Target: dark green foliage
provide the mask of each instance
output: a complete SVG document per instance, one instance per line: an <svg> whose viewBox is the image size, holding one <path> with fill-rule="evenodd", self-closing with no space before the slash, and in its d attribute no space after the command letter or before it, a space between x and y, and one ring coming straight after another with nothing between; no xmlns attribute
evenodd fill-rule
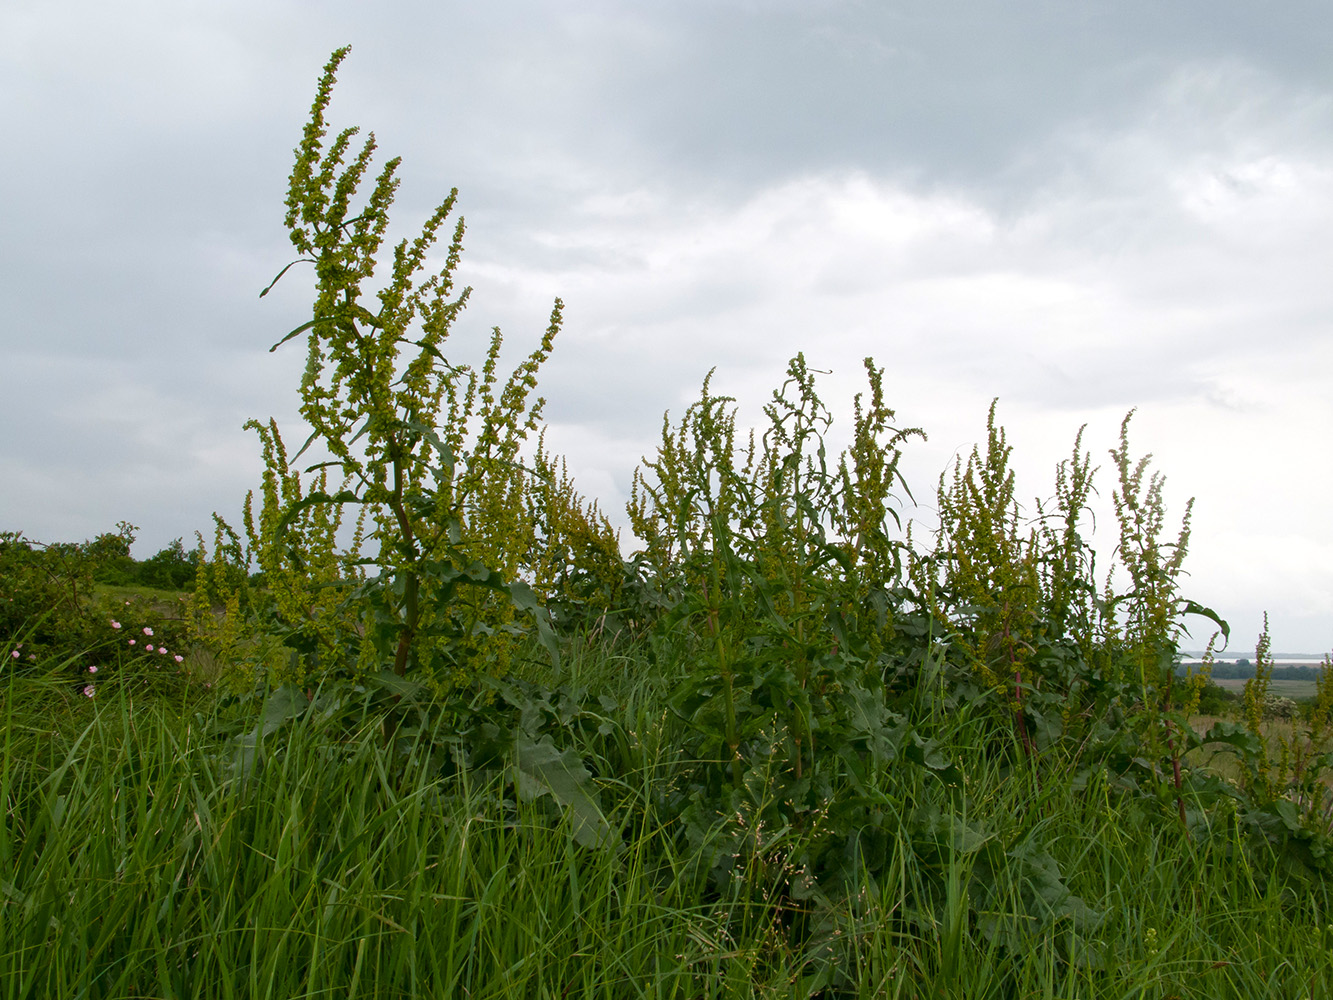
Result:
<svg viewBox="0 0 1333 1000"><path fill-rule="evenodd" d="M196 564L178 540L148 561L137 562L129 555L136 527L121 521L116 533L106 533L84 543L39 543L23 537L21 533L0 533L0 634L17 638L25 644L21 662L73 656L94 649L114 637L105 628L117 609L108 596L98 597L98 585L178 591L193 585ZM162 626L161 616L141 624Z"/></svg>
<svg viewBox="0 0 1333 1000"><path fill-rule="evenodd" d="M111 586L149 588L166 591L185 591L194 588L199 561L197 551L185 551L182 539L177 538L169 545L145 560L136 561L129 554L127 545L104 556L95 558L94 583ZM119 536L102 535L93 544L109 539L118 540Z"/></svg>
<svg viewBox="0 0 1333 1000"><path fill-rule="evenodd" d="M21 533L7 532L0 535L0 632L15 644L4 651L7 657L25 664L52 656L65 656L87 647L91 639L85 604L93 593L93 560L87 546L72 544L43 545L24 538Z"/></svg>
<svg viewBox="0 0 1333 1000"><path fill-rule="evenodd" d="M1234 710L1239 700L1238 695L1214 683L1208 683L1201 691L1197 707L1199 714L1216 716L1229 714Z"/></svg>
<svg viewBox="0 0 1333 1000"><path fill-rule="evenodd" d="M1319 678L1322 667L1315 665L1287 665L1275 664L1270 675L1273 680L1290 680L1314 682ZM1212 665L1211 676L1215 679L1248 679L1255 676L1255 665L1247 659L1241 659L1233 663L1219 663Z"/></svg>
<svg viewBox="0 0 1333 1000"><path fill-rule="evenodd" d="M104 534L89 542L42 545L13 532L0 537L0 622L10 640L1 650L4 668L42 678L61 699L113 697L121 688L138 696L178 698L189 690L198 667L187 636L183 598L147 597L133 588L99 589L93 582L139 567L128 555L134 529L123 521L117 534Z"/></svg>
<svg viewBox="0 0 1333 1000"><path fill-rule="evenodd" d="M181 591L193 588L198 566L198 556L195 550L185 551L181 538L177 538L168 546L140 563L137 579L133 582L141 586L165 590Z"/></svg>

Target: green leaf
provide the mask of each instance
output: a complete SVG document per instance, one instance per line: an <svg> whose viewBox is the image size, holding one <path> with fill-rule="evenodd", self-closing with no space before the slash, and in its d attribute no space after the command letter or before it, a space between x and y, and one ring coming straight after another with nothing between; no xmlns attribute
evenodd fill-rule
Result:
<svg viewBox="0 0 1333 1000"><path fill-rule="evenodd" d="M270 735L290 720L301 716L309 705L309 701L300 689L292 685L283 685L269 695L266 700L256 732L263 737Z"/></svg>
<svg viewBox="0 0 1333 1000"><path fill-rule="evenodd" d="M448 475L452 476L455 466L455 456L452 448L446 443L442 442L432 427L417 420L403 420L402 425L416 432L433 447L440 456L443 465Z"/></svg>
<svg viewBox="0 0 1333 1000"><path fill-rule="evenodd" d="M987 830L977 822L964 822L960 819L955 823L951 823L951 848L959 854L971 854L977 852L987 843L997 838L997 833Z"/></svg>
<svg viewBox="0 0 1333 1000"><path fill-rule="evenodd" d="M570 814L574 839L585 848L602 846L610 842L611 829L600 809L590 775L579 756L571 749L559 750L548 735L536 740L521 731L515 739L516 788L520 797L529 801L547 793Z"/></svg>
<svg viewBox="0 0 1333 1000"><path fill-rule="evenodd" d="M346 468L346 463L342 460L328 460L330 461L320 462L308 467L303 471L310 473L331 467L335 467Z"/></svg>
<svg viewBox="0 0 1333 1000"><path fill-rule="evenodd" d="M359 429L348 442L348 448L369 431L374 417L368 417Z"/></svg>
<svg viewBox="0 0 1333 1000"><path fill-rule="evenodd" d="M260 293L259 298L265 297L268 293L287 272L293 266L297 263L306 262L315 263L314 258L305 258L303 257L293 261L284 266L272 280Z"/></svg>
<svg viewBox="0 0 1333 1000"><path fill-rule="evenodd" d="M319 435L319 430L313 430L304 443L294 456L290 460L291 464L297 462ZM324 463L327 464L338 464L336 463ZM308 469L307 472L312 471Z"/></svg>
<svg viewBox="0 0 1333 1000"><path fill-rule="evenodd" d="M319 318L315 318L303 324L286 335L269 349L270 354L275 352L280 346L313 327L319 323L327 320Z"/></svg>
<svg viewBox="0 0 1333 1000"><path fill-rule="evenodd" d="M1191 600L1184 600L1181 609L1181 614L1191 614L1205 617L1217 624L1223 635L1225 641L1229 641L1230 631L1229 624L1220 617L1218 613L1209 608L1202 606Z"/></svg>
<svg viewBox="0 0 1333 1000"><path fill-rule="evenodd" d="M1290 833L1302 833L1303 827L1298 808L1295 803L1285 798L1275 801L1272 809Z"/></svg>
<svg viewBox="0 0 1333 1000"><path fill-rule="evenodd" d="M405 337L398 337L398 341L402 343L409 343L419 347L422 351L437 359L451 374L460 375L468 371L467 366L458 366L452 365L436 347L424 339L416 340Z"/></svg>
<svg viewBox="0 0 1333 1000"><path fill-rule="evenodd" d="M369 675L365 678L368 683L399 697L410 699L427 690L424 685L397 675L390 670L385 669Z"/></svg>
<svg viewBox="0 0 1333 1000"><path fill-rule="evenodd" d="M300 689L291 685L283 685L268 695L258 722L254 729L234 738L238 747L228 770L231 778L245 780L253 776L258 760L262 740L275 732L291 720L299 717L309 708L309 701Z"/></svg>
<svg viewBox="0 0 1333 1000"><path fill-rule="evenodd" d="M528 585L520 580L508 585L507 589L514 606L518 609L526 612L532 617L537 629L538 640L547 651L555 668L559 670L560 656L558 640L550 626L548 612Z"/></svg>
<svg viewBox="0 0 1333 1000"><path fill-rule="evenodd" d="M715 676L709 676L692 678L683 684L668 701L669 708L683 721L693 723L700 709L713 700L717 692L716 686L721 680Z"/></svg>
<svg viewBox="0 0 1333 1000"><path fill-rule="evenodd" d="M1222 743L1232 747L1249 757L1257 757L1266 752L1263 741L1244 726L1225 721L1221 721L1214 724L1201 739L1202 744Z"/></svg>

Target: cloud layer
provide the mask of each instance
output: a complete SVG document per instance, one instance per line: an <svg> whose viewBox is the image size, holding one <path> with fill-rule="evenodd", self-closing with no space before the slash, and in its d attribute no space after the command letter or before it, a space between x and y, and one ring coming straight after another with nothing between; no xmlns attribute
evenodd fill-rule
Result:
<svg viewBox="0 0 1333 1000"><path fill-rule="evenodd" d="M1013 7L823 4L529 4L486 13L472 5L400 4L395 18L354 3L332 4L313 26L299 5L231 3L202 8L144 2L120 6L15 4L0 14L0 124L13 139L0 159L7 204L0 245L1 528L51 540L87 538L124 518L142 526L141 556L234 510L259 473L256 442L239 428L250 415L293 424L301 351L266 349L304 319L306 278L296 271L263 303L255 295L291 256L280 227L284 180L318 69L336 44L356 43L335 95L333 120L373 125L387 153L405 155L399 218L404 233L455 183L470 224L465 278L477 288L454 345L459 356L477 356L493 323L504 327L512 359L535 343L556 294L567 301L567 326L543 380L552 445L566 453L583 489L617 512L638 458L652 450L665 408L680 413L709 369L751 421L797 350L826 375L827 398L848 410L866 354L876 357L901 420L930 433L904 460L927 526L936 477L983 434L986 406L998 395L1026 495L1044 497L1081 424L1110 494L1109 459L1122 417L1137 407L1130 440L1166 474L1172 511L1196 496L1189 595L1231 617L1244 645L1269 609L1279 649L1333 648L1333 530L1327 524L1333 250L1333 87L1324 43L1333 17L1311 3L1253 15L1247 5L1102 5L1014 12ZM1114 544L1104 502L1098 538Z"/></svg>

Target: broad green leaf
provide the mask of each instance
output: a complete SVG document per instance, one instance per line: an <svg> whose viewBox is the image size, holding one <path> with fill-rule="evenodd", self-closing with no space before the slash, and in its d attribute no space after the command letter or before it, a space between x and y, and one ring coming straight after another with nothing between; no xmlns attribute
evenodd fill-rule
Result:
<svg viewBox="0 0 1333 1000"><path fill-rule="evenodd" d="M577 842L586 847L597 847L609 842L611 830L600 809L590 775L579 756L571 749L559 750L548 735L536 740L521 731L515 739L515 754L517 769L516 787L520 797L531 800L547 793L570 814L572 830Z"/></svg>
<svg viewBox="0 0 1333 1000"><path fill-rule="evenodd" d="M301 716L309 705L309 701L300 689L292 685L283 685L269 695L265 702L263 711L256 732L263 737L270 735L290 720Z"/></svg>
<svg viewBox="0 0 1333 1000"><path fill-rule="evenodd" d="M520 580L508 585L507 590L515 607L531 616L537 629L538 640L547 651L553 666L558 670L560 663L560 652L557 638L550 626L548 613L528 584Z"/></svg>

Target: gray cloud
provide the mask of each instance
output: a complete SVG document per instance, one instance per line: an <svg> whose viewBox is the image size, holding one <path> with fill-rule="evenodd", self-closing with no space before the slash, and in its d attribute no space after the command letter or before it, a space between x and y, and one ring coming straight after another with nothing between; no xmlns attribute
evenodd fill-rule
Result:
<svg viewBox="0 0 1333 1000"><path fill-rule="evenodd" d="M355 43L334 99L333 121L373 126L387 155L405 155L399 221L406 232L456 183L470 227L464 271L477 290L451 349L477 359L492 323L502 325L512 360L531 349L556 294L566 298L568 323L544 380L552 444L568 453L580 483L613 513L636 459L653 446L664 408L680 413L711 366L752 418L797 349L830 370L830 399L858 390L862 354L878 357L902 419L932 431L906 460L924 502L940 469L980 435L989 398L999 395L1031 493L1043 492L1081 422L1103 457L1127 408L1140 406L1134 436L1171 477L1173 510L1197 493L1193 595L1257 626L1259 608L1274 609L1279 645L1331 646L1331 532L1311 496L1328 495L1321 429L1329 425L1329 223L1333 220L1332 15L1318 3L917 4L692 2L362 5L231 2L202 7L143 1L120 5L15 3L0 12L0 183L7 195L0 231L0 526L54 539L87 537L125 517L143 526L141 554L207 525L211 510L234 511L259 466L246 416L293 421L302 351L266 349L304 318L308 277L296 270L262 303L256 294L291 256L280 226L286 174L319 68L335 45Z"/></svg>

